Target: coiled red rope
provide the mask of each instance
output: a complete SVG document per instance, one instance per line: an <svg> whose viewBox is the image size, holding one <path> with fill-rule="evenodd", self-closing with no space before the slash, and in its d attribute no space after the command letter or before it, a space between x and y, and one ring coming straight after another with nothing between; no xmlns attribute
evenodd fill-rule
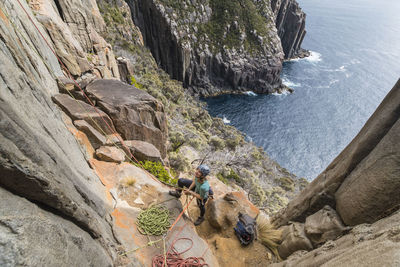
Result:
<svg viewBox="0 0 400 267"><path fill-rule="evenodd" d="M182 254L190 250L193 246L193 240L189 238L178 238L172 243L170 248L166 255L160 254L156 255L153 259L152 264L153 267L164 267L165 265L169 267L194 267L209 266L205 261L203 257L194 257L182 258ZM181 240L186 240L191 242L191 244L188 248L183 251L179 252L175 249L175 243Z"/></svg>

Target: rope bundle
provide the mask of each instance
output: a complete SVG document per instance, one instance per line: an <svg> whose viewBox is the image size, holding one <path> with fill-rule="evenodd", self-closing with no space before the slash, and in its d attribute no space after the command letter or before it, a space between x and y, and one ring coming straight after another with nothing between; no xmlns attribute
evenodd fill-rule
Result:
<svg viewBox="0 0 400 267"><path fill-rule="evenodd" d="M156 255L153 259L152 263L152 267L197 267L208 266L203 257L192 257L184 258L180 255L190 250L193 246L193 240L189 238L178 238L172 243L170 250L166 254L162 254ZM180 240L187 240L191 242L191 246L185 250L181 252L177 252L173 244Z"/></svg>
<svg viewBox="0 0 400 267"><path fill-rule="evenodd" d="M150 206L149 208L141 212L138 216L136 223L138 227L139 232L144 235L153 235L160 236L167 232L170 226L170 217L169 210L164 206Z"/></svg>

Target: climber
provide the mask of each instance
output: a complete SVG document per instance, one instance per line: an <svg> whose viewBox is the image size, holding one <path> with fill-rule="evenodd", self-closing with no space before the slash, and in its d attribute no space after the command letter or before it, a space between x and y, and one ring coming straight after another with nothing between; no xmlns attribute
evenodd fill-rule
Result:
<svg viewBox="0 0 400 267"><path fill-rule="evenodd" d="M178 188L175 190L169 192L169 194L178 198L181 196L182 190L184 190L184 194L189 195L196 197L198 207L200 208L200 215L194 223L196 226L201 224L204 220L205 209L205 205L209 197L212 197L213 193L207 180L207 176L210 172L209 166L203 164L196 168L195 174L195 178L193 181L189 179L181 178L178 181ZM184 187L189 189L183 189Z"/></svg>

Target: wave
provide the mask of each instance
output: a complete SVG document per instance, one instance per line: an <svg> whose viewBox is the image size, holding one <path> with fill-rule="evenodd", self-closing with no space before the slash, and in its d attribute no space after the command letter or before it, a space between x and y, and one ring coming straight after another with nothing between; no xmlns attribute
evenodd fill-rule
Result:
<svg viewBox="0 0 400 267"><path fill-rule="evenodd" d="M315 62L319 62L322 61L322 55L319 53L314 51L310 51L310 56L303 58L299 58L289 59L288 61L292 62L303 61Z"/></svg>
<svg viewBox="0 0 400 267"><path fill-rule="evenodd" d="M291 93L287 90L285 90L280 93L277 92L273 93L272 94L272 95L277 96L288 95Z"/></svg>
<svg viewBox="0 0 400 267"><path fill-rule="evenodd" d="M322 61L322 55L319 53L314 51L310 51L310 56L303 59L308 61L311 62L317 62Z"/></svg>
<svg viewBox="0 0 400 267"><path fill-rule="evenodd" d="M223 122L226 124L230 124L231 121L229 120L224 116L223 117Z"/></svg>
<svg viewBox="0 0 400 267"><path fill-rule="evenodd" d="M282 77L282 83L287 86L291 88L294 87L299 87L302 85L299 83L295 83L291 81L287 78L286 77Z"/></svg>
<svg viewBox="0 0 400 267"><path fill-rule="evenodd" d="M257 96L257 94L252 91L246 91L245 94L249 96Z"/></svg>

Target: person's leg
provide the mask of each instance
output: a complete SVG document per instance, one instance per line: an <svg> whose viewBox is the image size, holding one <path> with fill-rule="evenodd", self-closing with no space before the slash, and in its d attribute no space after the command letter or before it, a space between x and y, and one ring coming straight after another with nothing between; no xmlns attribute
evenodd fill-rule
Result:
<svg viewBox="0 0 400 267"><path fill-rule="evenodd" d="M197 198L197 203L200 210L200 215L199 217L194 223L196 226L200 224L204 221L205 209L205 205L207 201L207 199L206 199L202 201L198 199Z"/></svg>

